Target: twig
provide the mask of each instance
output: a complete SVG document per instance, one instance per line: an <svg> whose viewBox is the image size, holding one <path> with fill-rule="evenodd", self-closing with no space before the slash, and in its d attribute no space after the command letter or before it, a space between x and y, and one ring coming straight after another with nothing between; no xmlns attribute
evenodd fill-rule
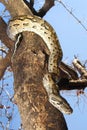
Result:
<svg viewBox="0 0 87 130"><path fill-rule="evenodd" d="M1 51L6 54L7 54L6 49L5 49L2 47L0 47L0 51Z"/></svg>
<svg viewBox="0 0 87 130"><path fill-rule="evenodd" d="M65 8L68 13L70 13L70 16L71 14L73 18L85 29L86 32L87 30L86 26L79 20L79 19L73 12L72 14L72 10L71 12L64 3L64 2L61 1L63 0L54 0L57 1Z"/></svg>
<svg viewBox="0 0 87 130"><path fill-rule="evenodd" d="M74 66L80 74L82 78L86 78L87 80L87 71L86 70L80 61L76 58L73 60L73 64Z"/></svg>

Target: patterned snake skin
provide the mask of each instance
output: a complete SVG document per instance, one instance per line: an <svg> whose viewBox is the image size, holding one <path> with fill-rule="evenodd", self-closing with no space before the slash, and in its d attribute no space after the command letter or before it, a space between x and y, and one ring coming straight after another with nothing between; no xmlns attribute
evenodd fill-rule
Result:
<svg viewBox="0 0 87 130"><path fill-rule="evenodd" d="M66 114L68 114L72 113L72 109L65 99L60 96L59 92L58 87L54 81L53 82L52 74L55 74L58 78L59 76L59 71L58 67L61 61L62 57L62 50L56 34L54 30L49 23L44 20L41 18L34 15L32 16L26 15L28 16L20 16L16 17L9 21L7 31L8 36L14 41L16 41L17 35L25 31L33 32L39 35L44 41L50 52L48 64L48 73L44 75L43 80L43 84L45 88L48 95L49 102L55 107L62 112Z"/></svg>

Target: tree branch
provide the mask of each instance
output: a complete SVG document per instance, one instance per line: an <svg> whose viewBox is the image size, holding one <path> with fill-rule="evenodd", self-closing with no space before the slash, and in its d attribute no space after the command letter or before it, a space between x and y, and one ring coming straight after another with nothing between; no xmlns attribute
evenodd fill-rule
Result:
<svg viewBox="0 0 87 130"><path fill-rule="evenodd" d="M0 17L0 39L6 46L7 47L10 49L12 49L13 45L14 45L12 41L12 40L9 39L7 35L6 30L7 26L3 19Z"/></svg>
<svg viewBox="0 0 87 130"><path fill-rule="evenodd" d="M41 9L39 10L37 15L41 17L43 17L50 9L51 8L54 6L54 0L45 0L45 3Z"/></svg>
<svg viewBox="0 0 87 130"><path fill-rule="evenodd" d="M49 10L51 8L54 6L54 0L50 0L49 2L49 0L45 0L45 2L43 6L38 12L34 9L33 4L34 6L34 0L30 0L30 2L26 1L28 0L23 0L28 7L29 8L30 8L33 14L41 17L45 16L45 15Z"/></svg>
<svg viewBox="0 0 87 130"><path fill-rule="evenodd" d="M30 0L30 4L33 8L34 2L34 0Z"/></svg>
<svg viewBox="0 0 87 130"><path fill-rule="evenodd" d="M59 69L63 69L61 70L67 72L70 76L70 78L74 80L78 79L78 75L74 68L72 68L72 67L68 65L63 62L61 62L59 67L61 68ZM61 77L63 76L62 74Z"/></svg>
<svg viewBox="0 0 87 130"><path fill-rule="evenodd" d="M0 2L2 2L6 7L6 8L10 13L11 17L15 17L21 15L26 15L24 14L29 15L29 14L32 15L32 13L30 9L28 7L23 1L24 0L16 0L12 1L14 0L8 0L6 3L6 0L0 0Z"/></svg>
<svg viewBox="0 0 87 130"><path fill-rule="evenodd" d="M10 51L8 51L7 56L6 54L5 58L0 59L0 79L3 77L4 73L7 68L7 67L11 65L11 60L12 52Z"/></svg>
<svg viewBox="0 0 87 130"><path fill-rule="evenodd" d="M80 74L82 79L85 78L87 79L87 69L86 71L85 66L83 66L81 62L76 58L73 60L73 64L75 68Z"/></svg>
<svg viewBox="0 0 87 130"><path fill-rule="evenodd" d="M33 6L34 4L34 0L30 0L30 2L26 1L28 0L23 0L24 2L27 6L32 12L35 16L36 15L38 14L36 10L35 10Z"/></svg>
<svg viewBox="0 0 87 130"><path fill-rule="evenodd" d="M26 1L28 0L23 0L25 3L29 8L33 7L34 3L34 0L30 0L30 2Z"/></svg>
<svg viewBox="0 0 87 130"><path fill-rule="evenodd" d="M87 71L80 61L76 58L73 60L73 64L76 70L76 71L71 68L73 67L67 66L67 65L63 63L64 64L60 64L60 67L61 65L62 69L67 70L67 71L69 74L70 76L71 74L71 79L67 78L68 77L64 78L61 77L61 79L58 84L61 90L62 89L68 90L79 89L83 89L87 87ZM77 74L78 71L78 76ZM74 73L71 73L72 72Z"/></svg>
<svg viewBox="0 0 87 130"><path fill-rule="evenodd" d="M0 79L3 77L4 73L7 68L7 67L11 65L11 58L12 52L11 51L13 47L14 44L13 44L12 40L9 39L7 35L6 30L7 26L3 19L0 17L0 39L4 44L4 46L5 44L7 48L9 48L8 54L7 52L5 58L0 59Z"/></svg>

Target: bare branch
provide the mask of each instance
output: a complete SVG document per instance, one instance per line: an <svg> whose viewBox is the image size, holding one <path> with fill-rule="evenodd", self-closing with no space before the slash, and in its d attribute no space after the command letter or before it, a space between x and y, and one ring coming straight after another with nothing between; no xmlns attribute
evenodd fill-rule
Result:
<svg viewBox="0 0 87 130"><path fill-rule="evenodd" d="M84 89L87 87L87 80L86 79L82 79L81 81L81 79L75 80L69 80L71 81L64 79L60 80L60 82L58 84L60 90L74 90L79 89L77 90Z"/></svg>
<svg viewBox="0 0 87 130"><path fill-rule="evenodd" d="M4 0L0 0L1 3L6 4L6 1Z"/></svg>
<svg viewBox="0 0 87 130"><path fill-rule="evenodd" d="M64 63L61 63L60 65L64 74L65 70L66 71L70 74L72 78L70 79L66 76L64 79L62 75L61 79L58 84L61 90L62 89L65 90L63 89L68 90L79 89L83 89L87 87L87 71L80 61L76 58L73 60L73 64L78 73L78 76L76 72L76 71L72 69L73 68L68 66Z"/></svg>
<svg viewBox="0 0 87 130"><path fill-rule="evenodd" d="M2 47L0 47L0 51L3 53L7 54L6 49Z"/></svg>
<svg viewBox="0 0 87 130"><path fill-rule="evenodd" d="M34 0L30 0L30 2L26 1L28 0L23 0L24 2L27 6L32 12L34 15L37 15L37 11L33 8L34 2Z"/></svg>
<svg viewBox="0 0 87 130"><path fill-rule="evenodd" d="M0 109L3 109L4 107L4 105L0 104ZM9 109L10 107L11 106L6 106L6 109Z"/></svg>
<svg viewBox="0 0 87 130"><path fill-rule="evenodd" d="M0 0L0 2L1 2L5 5L7 10L10 12L12 18L13 17L20 15L26 15L24 14L28 15L26 14L30 15L28 14L32 15L32 13L30 9L28 7L23 0L10 0L6 2L6 0Z"/></svg>
<svg viewBox="0 0 87 130"><path fill-rule="evenodd" d="M9 39L7 35L6 30L7 26L3 19L0 17L0 40L10 49L12 49L13 45L14 45L12 41L12 40Z"/></svg>
<svg viewBox="0 0 87 130"><path fill-rule="evenodd" d="M0 79L3 77L4 73L7 68L7 67L11 65L11 60L12 52L10 50L5 57L6 58L0 59Z"/></svg>
<svg viewBox="0 0 87 130"><path fill-rule="evenodd" d="M34 0L30 0L30 4L27 0L14 0L14 3L13 0L11 0L7 2L4 0L0 0L6 7L7 11L8 9L12 17L14 17L20 15L28 14L29 16L29 14L32 15L32 13L35 15L42 17L48 12L46 11L50 11L48 10L54 6L54 0L50 0L49 2L49 0L45 0L45 4L43 6L38 12L33 8L34 2ZM21 6L18 6L19 5Z"/></svg>
<svg viewBox="0 0 87 130"><path fill-rule="evenodd" d="M30 0L30 4L33 8L34 2L34 0Z"/></svg>
<svg viewBox="0 0 87 130"><path fill-rule="evenodd" d="M82 76L79 78L83 77L81 78L86 78L87 80L87 70L85 68L77 58L76 57L73 61L73 64L74 66L80 74Z"/></svg>
<svg viewBox="0 0 87 130"><path fill-rule="evenodd" d="M50 11L48 10L54 6L54 0L45 0L45 4L43 6L38 12L38 16L42 17L48 12L46 11Z"/></svg>
<svg viewBox="0 0 87 130"><path fill-rule="evenodd" d="M26 1L28 0L23 0L28 7L33 7L34 3L34 0L30 0L30 2Z"/></svg>
<svg viewBox="0 0 87 130"><path fill-rule="evenodd" d="M76 71L75 71L73 67L72 69L72 67L68 65L63 62L60 63L60 68L69 73L69 74L73 80L74 80L78 79L78 75Z"/></svg>

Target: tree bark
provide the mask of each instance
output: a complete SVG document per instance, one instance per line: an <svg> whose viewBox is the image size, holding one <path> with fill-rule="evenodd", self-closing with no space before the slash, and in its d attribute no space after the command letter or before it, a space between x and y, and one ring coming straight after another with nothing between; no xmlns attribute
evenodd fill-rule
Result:
<svg viewBox="0 0 87 130"><path fill-rule="evenodd" d="M15 95L14 97L17 103L21 117L23 125L24 130L67 130L67 128L65 120L62 113L61 113L48 102L48 99L47 94L43 86L42 81L43 77L46 72L46 68L47 68L45 63L46 61L46 56L44 52L46 51L48 54L45 44L42 39L38 36L32 33L26 32L24 32L23 35L23 39L14 57L13 61L13 65L14 81L14 85Z"/></svg>

